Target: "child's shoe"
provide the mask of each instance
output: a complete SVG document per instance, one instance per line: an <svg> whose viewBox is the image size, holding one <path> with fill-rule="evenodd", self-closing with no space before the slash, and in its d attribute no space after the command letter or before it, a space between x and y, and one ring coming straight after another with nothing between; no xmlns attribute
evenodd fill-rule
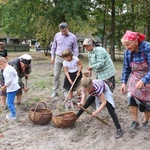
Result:
<svg viewBox="0 0 150 150"><path fill-rule="evenodd" d="M3 111L7 111L8 109L8 107L7 106L3 106Z"/></svg>
<svg viewBox="0 0 150 150"><path fill-rule="evenodd" d="M81 96L77 96L77 101L80 102L81 102Z"/></svg>
<svg viewBox="0 0 150 150"><path fill-rule="evenodd" d="M10 120L14 119L18 118L17 117L11 114L7 114L6 117L6 118Z"/></svg>
<svg viewBox="0 0 150 150"><path fill-rule="evenodd" d="M74 109L74 107L73 103L71 99L68 99L66 103L65 102L65 107L68 112L70 109Z"/></svg>
<svg viewBox="0 0 150 150"><path fill-rule="evenodd" d="M6 118L12 115L11 114L11 113L7 114L6 113Z"/></svg>
<svg viewBox="0 0 150 150"><path fill-rule="evenodd" d="M148 129L149 126L148 121L144 121L146 122L143 122L142 128L144 129Z"/></svg>
<svg viewBox="0 0 150 150"><path fill-rule="evenodd" d="M71 108L71 100L69 98L67 102L68 108Z"/></svg>
<svg viewBox="0 0 150 150"><path fill-rule="evenodd" d="M115 139L116 137L116 139L121 138L123 137L123 133L122 129L118 129L116 133Z"/></svg>

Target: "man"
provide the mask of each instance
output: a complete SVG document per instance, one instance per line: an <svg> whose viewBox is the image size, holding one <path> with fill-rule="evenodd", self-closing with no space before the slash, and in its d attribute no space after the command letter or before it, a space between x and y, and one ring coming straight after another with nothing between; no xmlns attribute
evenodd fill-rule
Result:
<svg viewBox="0 0 150 150"><path fill-rule="evenodd" d="M21 102L22 93L22 89L25 91L23 92L27 92L28 88L27 90L27 86L26 88L23 82L22 83L22 79L24 76L26 80L28 79L29 75L31 72L31 62L32 58L31 56L27 54L24 54L22 55L18 58L16 58L12 60L9 61L9 64L15 68L18 74L19 80L19 84L21 88L18 90L17 95L17 104L19 105Z"/></svg>
<svg viewBox="0 0 150 150"><path fill-rule="evenodd" d="M54 73L53 90L53 95L52 93L51 98L57 97L58 95L60 81L59 80L61 71L63 64L62 51L66 49L67 49L71 50L74 56L78 56L78 46L76 37L73 33L69 32L68 26L66 22L63 22L59 24L59 28L60 32L56 33L52 46L51 53L51 63L54 64Z"/></svg>

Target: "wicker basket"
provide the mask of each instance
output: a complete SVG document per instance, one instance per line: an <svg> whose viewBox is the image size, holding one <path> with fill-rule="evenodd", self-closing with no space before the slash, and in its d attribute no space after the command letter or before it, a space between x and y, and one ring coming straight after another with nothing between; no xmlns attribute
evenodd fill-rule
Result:
<svg viewBox="0 0 150 150"><path fill-rule="evenodd" d="M76 114L74 112L70 111L70 112L63 113L56 116L54 116L52 117L52 121L55 126L59 128L67 128L73 125L75 122L77 118Z"/></svg>
<svg viewBox="0 0 150 150"><path fill-rule="evenodd" d="M51 121L52 117L52 112L48 109L46 104L44 102L40 102L36 105L35 109L31 108L33 109L30 109L29 114L29 118L32 119L30 120L36 124L44 125L49 123ZM41 104L44 104L45 106L45 108L43 109L37 107Z"/></svg>

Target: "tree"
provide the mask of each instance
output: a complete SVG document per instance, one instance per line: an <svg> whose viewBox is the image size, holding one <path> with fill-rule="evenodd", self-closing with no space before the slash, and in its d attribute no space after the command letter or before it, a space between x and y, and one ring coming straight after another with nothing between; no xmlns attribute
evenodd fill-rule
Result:
<svg viewBox="0 0 150 150"><path fill-rule="evenodd" d="M1 25L6 33L6 34L11 35L17 36L28 39L29 38L36 37L40 40L41 44L44 41L48 44L47 42L53 38L54 34L54 33L58 31L58 24L63 21L67 21L71 28L76 32L76 31L80 31L83 26L83 23L86 19L88 22L88 13L90 10L91 5L90 0L63 0L65 1L57 0L36 0L32 1L28 0L24 1L25 0L11 0L6 3L7 4L2 5L1 10L2 14L1 19ZM84 4L88 4L86 6L82 5ZM73 23L73 20L77 20L75 21ZM75 26L77 27L75 30Z"/></svg>

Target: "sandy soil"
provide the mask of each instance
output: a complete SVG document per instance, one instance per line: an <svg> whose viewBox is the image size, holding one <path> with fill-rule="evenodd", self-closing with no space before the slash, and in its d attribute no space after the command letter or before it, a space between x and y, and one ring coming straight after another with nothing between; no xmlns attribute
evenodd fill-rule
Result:
<svg viewBox="0 0 150 150"><path fill-rule="evenodd" d="M50 63L50 58L45 56L40 52L29 52L33 56L32 71L29 81L28 80L29 91L23 95L22 102L22 106L16 106L18 117L15 121L10 121L6 120L5 115L9 112L3 112L1 109L0 116L0 150L34 150L32 149L41 150L105 150L150 150L150 141L149 143L150 134L149 129L146 130L142 129L142 115L140 112L139 115L140 127L134 131L129 131L128 129L132 121L128 109L126 99L126 95L122 95L119 90L120 86L121 70L122 62L115 62L116 70L116 88L114 94L115 101L116 105L116 111L118 115L124 134L123 138L115 139L114 137L116 130L110 117L106 109L99 115L112 126L107 126L95 118L91 118L89 114L85 113L76 121L74 125L68 128L64 129L59 128L55 127L52 122L46 125L36 125L28 118L30 109L35 107L39 102L44 101L49 109L52 111L53 115L56 115L61 113L66 110L62 106L63 101L63 97L61 91L60 92L61 94L59 99L50 99L50 96L52 88L52 77L53 67ZM18 56L22 53L13 54L10 54L9 59L16 56ZM84 64L88 64L85 58L84 60ZM74 108L74 112L77 112L78 108ZM39 107L43 108L42 102ZM92 107L88 109L92 110Z"/></svg>

